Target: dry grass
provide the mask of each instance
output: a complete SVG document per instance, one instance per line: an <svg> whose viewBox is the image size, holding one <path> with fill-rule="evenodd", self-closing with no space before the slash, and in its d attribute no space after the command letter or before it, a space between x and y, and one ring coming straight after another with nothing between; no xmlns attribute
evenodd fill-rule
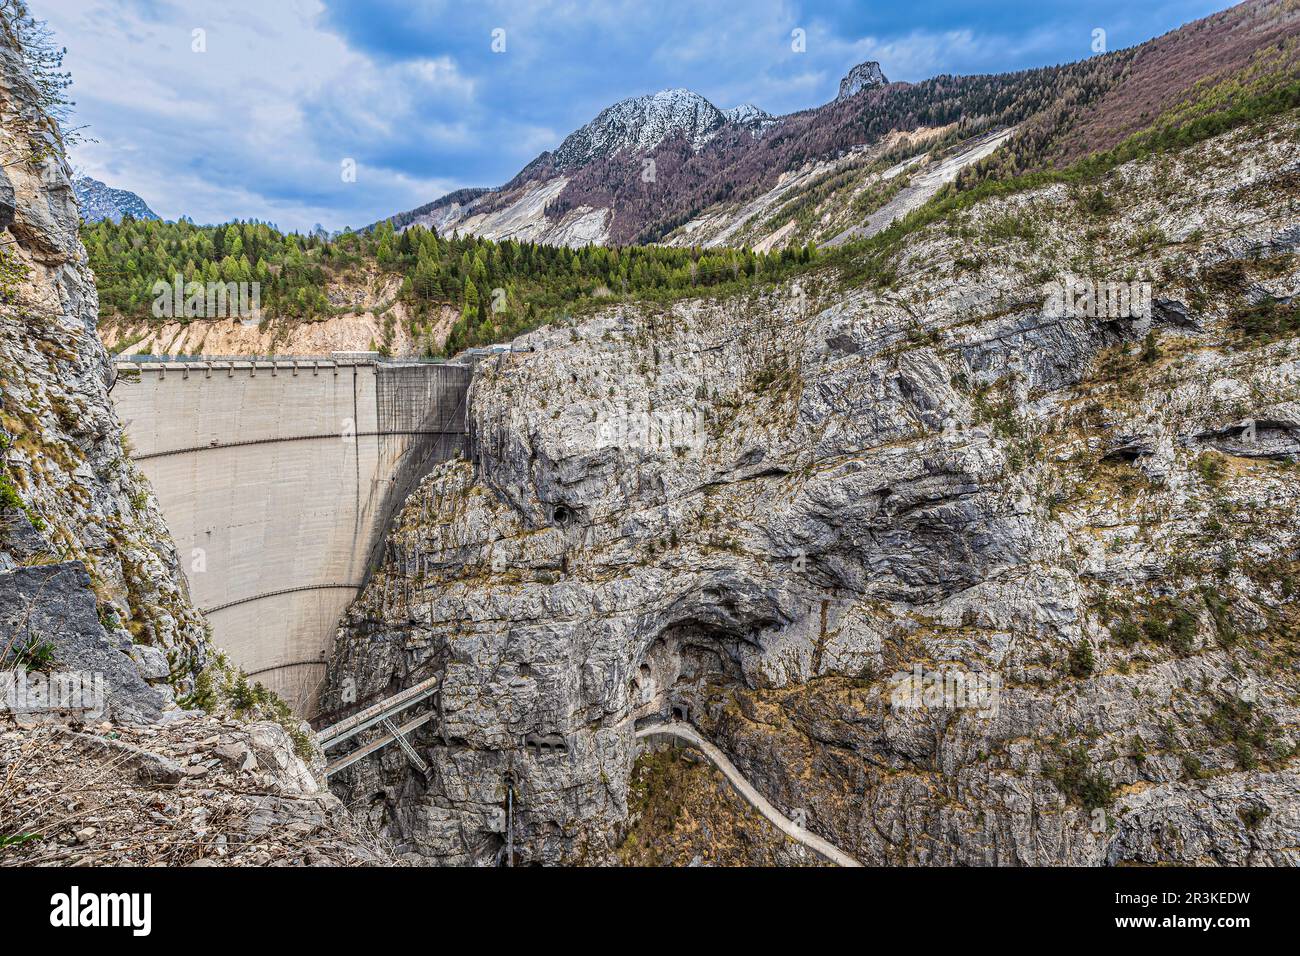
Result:
<svg viewBox="0 0 1300 956"><path fill-rule="evenodd" d="M735 793L722 775L691 751L672 748L641 755L633 769L629 799L629 826L617 853L622 864L630 866L679 866L695 864L722 866L822 865L824 861L790 841Z"/></svg>

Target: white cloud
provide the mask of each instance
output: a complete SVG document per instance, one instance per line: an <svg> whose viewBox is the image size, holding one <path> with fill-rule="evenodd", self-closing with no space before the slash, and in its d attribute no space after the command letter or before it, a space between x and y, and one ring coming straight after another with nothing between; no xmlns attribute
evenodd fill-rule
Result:
<svg viewBox="0 0 1300 956"><path fill-rule="evenodd" d="M470 135L464 126L421 114L431 105L463 109L474 101L475 83L461 75L454 60L445 56L381 65L349 48L341 38L315 27L324 7L316 0L220 6L195 0L156 5L77 0L35 0L33 13L47 20L68 52L65 64L73 73L77 123L88 123L95 142L78 148L71 159L78 168L117 187L135 190L166 218L189 215L202 222L236 217L271 218L286 228L303 228L319 220L331 226L356 225L423 201L457 185L436 177L413 178L372 163L363 165L357 183L343 183L339 164L344 155L358 156L374 144L415 128L431 142L463 143ZM195 29L205 30L206 53L192 50ZM306 111L327 106L323 121Z"/></svg>
<svg viewBox="0 0 1300 956"><path fill-rule="evenodd" d="M942 73L969 73L983 70L1000 71L1006 68L1005 64L1019 61L1026 56L1051 48L1050 36L1038 31L1019 37L977 33L969 29L942 31L915 30L898 37L886 39L869 36L850 41L839 38L819 27L816 42L823 44L847 63L878 60L889 80L917 81Z"/></svg>
<svg viewBox="0 0 1300 956"><path fill-rule="evenodd" d="M356 225L423 203L461 185L496 185L617 99L668 87L690 86L723 108L749 102L777 114L804 109L833 99L840 78L858 61L878 59L889 79L917 81L938 73L988 72L1063 59L1060 27L1012 25L1011 34L923 27L955 22L941 11L917 9L912 31L845 35L846 23L897 23L901 17L868 18L863 10L846 10L838 23L799 0L602 0L476 0L327 0L260 0L29 0L68 48L79 122L99 141L76 149L73 163L112 185L136 191L162 215L217 222L235 217L271 218L286 228ZM490 53L491 29L507 30L508 56ZM358 161L357 182L343 183L339 165L345 157ZM806 53L791 49L791 30L806 32ZM191 51L193 30L205 30L206 53Z"/></svg>

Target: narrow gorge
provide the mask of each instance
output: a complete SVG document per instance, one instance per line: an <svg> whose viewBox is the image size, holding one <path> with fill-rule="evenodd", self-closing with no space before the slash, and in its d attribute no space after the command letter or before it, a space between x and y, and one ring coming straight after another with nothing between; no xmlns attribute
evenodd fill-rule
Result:
<svg viewBox="0 0 1300 956"><path fill-rule="evenodd" d="M497 188L464 187L358 230L288 229L252 216L209 225L73 171L57 62L22 2L0 0L0 804L0 864L188 866L1300 866L1300 13L1294 0L1250 0L1137 45L1050 67L902 82L873 59L849 67L833 100L780 116L676 88L619 99ZM100 681L93 706L56 700L59 680L84 673Z"/></svg>

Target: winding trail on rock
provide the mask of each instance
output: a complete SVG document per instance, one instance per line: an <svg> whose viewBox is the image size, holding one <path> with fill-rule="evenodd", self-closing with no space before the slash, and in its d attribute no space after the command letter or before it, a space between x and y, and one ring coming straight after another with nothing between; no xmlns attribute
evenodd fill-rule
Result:
<svg viewBox="0 0 1300 956"><path fill-rule="evenodd" d="M699 751L721 772L740 795L783 833L792 839L808 847L836 865L847 867L860 867L862 864L827 841L799 826L785 816L754 788L722 751L704 738L689 724L678 721L664 721L638 728L635 734L637 740L654 736L667 736L682 740Z"/></svg>

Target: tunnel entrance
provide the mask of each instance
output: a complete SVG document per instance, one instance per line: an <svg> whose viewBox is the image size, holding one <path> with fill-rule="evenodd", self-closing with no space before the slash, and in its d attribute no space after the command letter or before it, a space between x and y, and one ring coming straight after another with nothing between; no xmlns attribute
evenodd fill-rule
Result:
<svg viewBox="0 0 1300 956"><path fill-rule="evenodd" d="M708 700L722 687L750 687L741 662L742 652L747 647L758 647L756 642L727 631L699 623L673 625L653 640L635 669L629 685L629 696L634 719L658 718L689 722L704 712Z"/></svg>

